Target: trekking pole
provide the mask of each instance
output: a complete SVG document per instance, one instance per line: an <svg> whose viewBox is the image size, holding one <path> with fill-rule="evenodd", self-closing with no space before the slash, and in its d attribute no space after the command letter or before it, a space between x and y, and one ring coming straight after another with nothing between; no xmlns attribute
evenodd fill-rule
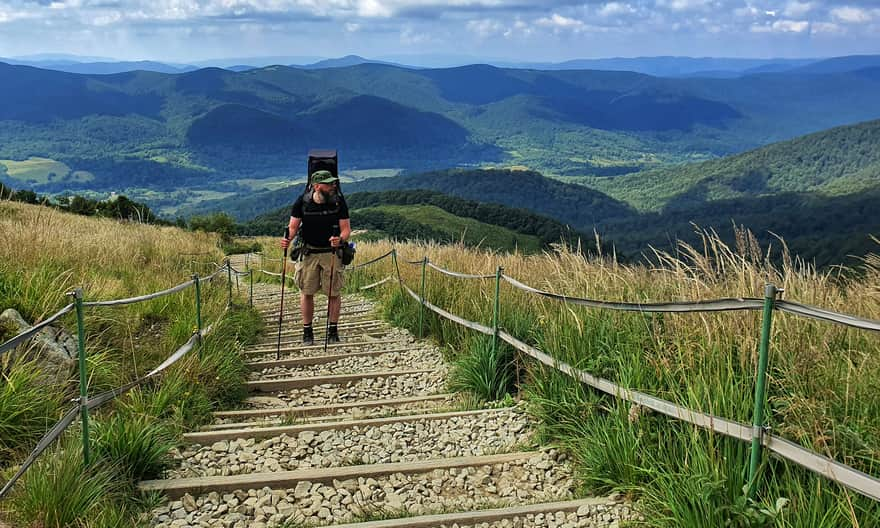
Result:
<svg viewBox="0 0 880 528"><path fill-rule="evenodd" d="M326 355L329 339L331 304L332 287L334 280L334 270L336 258L341 250L341 246L331 252L330 279L328 287L327 302L327 314L325 331L324 346L323 353ZM338 224L333 226L332 231L332 236L339 236L339 228Z"/></svg>
<svg viewBox="0 0 880 528"><path fill-rule="evenodd" d="M284 248L281 264L281 295L279 312L278 332L276 354L276 360L280 360L280 348L284 301L284 295L286 280L286 270L287 248ZM289 227L286 227L284 233L284 238L289 241Z"/></svg>

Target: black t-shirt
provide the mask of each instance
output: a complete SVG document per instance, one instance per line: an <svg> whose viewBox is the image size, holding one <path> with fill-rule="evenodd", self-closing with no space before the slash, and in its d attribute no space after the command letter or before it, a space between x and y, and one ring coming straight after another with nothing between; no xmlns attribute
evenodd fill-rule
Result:
<svg viewBox="0 0 880 528"><path fill-rule="evenodd" d="M301 238L309 245L319 247L330 247L329 238L334 235L338 236L340 231L339 226L339 220L349 219L349 209L343 196L339 195L329 203L323 204L318 204L311 200L304 200L304 195L300 195L292 207L291 216L302 219L300 230Z"/></svg>

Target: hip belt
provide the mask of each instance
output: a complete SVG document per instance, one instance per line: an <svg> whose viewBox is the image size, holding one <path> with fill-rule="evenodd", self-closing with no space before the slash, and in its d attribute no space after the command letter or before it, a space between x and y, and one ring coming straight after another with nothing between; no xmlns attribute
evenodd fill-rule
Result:
<svg viewBox="0 0 880 528"><path fill-rule="evenodd" d="M310 254L316 254L329 253L334 251L339 248L327 247L314 247L306 246L303 250L303 254L307 255Z"/></svg>

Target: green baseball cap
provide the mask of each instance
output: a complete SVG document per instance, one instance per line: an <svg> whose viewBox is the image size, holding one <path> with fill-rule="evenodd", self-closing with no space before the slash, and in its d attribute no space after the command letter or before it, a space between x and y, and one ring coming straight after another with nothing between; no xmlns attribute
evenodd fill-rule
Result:
<svg viewBox="0 0 880 528"><path fill-rule="evenodd" d="M318 170L313 173L311 177L312 184L323 183L332 183L338 181L337 177L333 176L331 172L326 170Z"/></svg>

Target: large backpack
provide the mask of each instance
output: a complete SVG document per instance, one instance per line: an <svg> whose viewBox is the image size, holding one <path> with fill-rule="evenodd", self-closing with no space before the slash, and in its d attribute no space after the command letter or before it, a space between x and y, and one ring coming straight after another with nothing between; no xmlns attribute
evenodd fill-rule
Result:
<svg viewBox="0 0 880 528"><path fill-rule="evenodd" d="M308 160L308 169L307 173L308 177L306 183L306 191L310 187L312 175L317 171L322 170L330 171L334 177L339 177L338 168L338 156L336 149L313 149L309 151ZM337 190L341 192L340 182L337 180Z"/></svg>

